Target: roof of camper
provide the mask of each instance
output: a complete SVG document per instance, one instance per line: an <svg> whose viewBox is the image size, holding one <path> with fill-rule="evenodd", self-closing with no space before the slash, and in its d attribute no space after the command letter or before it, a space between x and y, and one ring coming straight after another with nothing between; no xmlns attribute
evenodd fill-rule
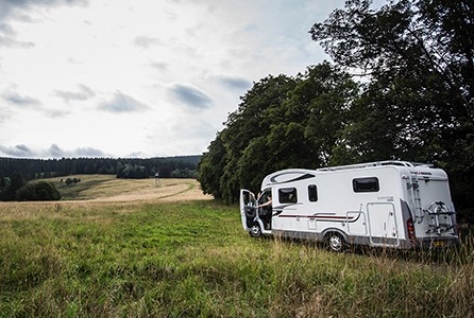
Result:
<svg viewBox="0 0 474 319"><path fill-rule="evenodd" d="M390 160L386 161L381 161L364 163L356 164L345 165L330 167L320 168L316 171L333 171L349 169L364 168L380 166L388 166L388 165L408 167L426 167L431 168L435 166L432 164L424 163L420 163L404 161L395 161Z"/></svg>
<svg viewBox="0 0 474 319"><path fill-rule="evenodd" d="M393 161L383 161L364 163L347 165L328 167L316 169L311 169L293 168L281 170L268 175L263 180L261 186L262 190L272 185L297 181L313 177L315 177L317 172L332 172L367 168L382 167L387 167L412 168L423 168L427 169L434 168L434 164L423 163L419 163L404 161Z"/></svg>

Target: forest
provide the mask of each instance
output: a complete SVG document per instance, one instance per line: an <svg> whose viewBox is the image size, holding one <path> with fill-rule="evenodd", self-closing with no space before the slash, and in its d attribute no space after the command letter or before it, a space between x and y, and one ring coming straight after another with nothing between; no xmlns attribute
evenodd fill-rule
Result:
<svg viewBox="0 0 474 319"><path fill-rule="evenodd" d="M0 200L13 200L17 199L17 191L21 189L28 181L42 178L59 177L82 174L108 174L115 175L119 178L148 178L152 177L169 178L196 178L197 174L197 166L200 160L201 156L198 155L194 156L184 156L142 159L140 158L73 158L51 159L32 159L0 158ZM57 194L54 194L46 199L57 199ZM44 187L49 186L40 184Z"/></svg>
<svg viewBox="0 0 474 319"><path fill-rule="evenodd" d="M240 187L258 191L264 176L280 169L297 167L314 169L329 166L384 160L400 160L429 163L446 170L449 176L453 200L458 210L474 214L474 117L474 2L470 0L447 1L439 0L403 0L387 1L383 6L375 7L370 0L348 0L343 9L336 9L323 21L314 24L309 31L309 37L320 45L333 60L310 66L297 75L270 75L254 83L253 87L243 95L237 109L229 115L224 127L210 144L199 165L198 175L203 191L229 203L237 202Z"/></svg>

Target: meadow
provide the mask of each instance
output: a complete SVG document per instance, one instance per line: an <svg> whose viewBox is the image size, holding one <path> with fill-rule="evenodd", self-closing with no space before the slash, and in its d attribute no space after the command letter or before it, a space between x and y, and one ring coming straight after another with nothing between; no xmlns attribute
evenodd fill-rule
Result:
<svg viewBox="0 0 474 319"><path fill-rule="evenodd" d="M184 195L198 191L197 184L189 180L169 180L150 187L152 181L128 182L97 176L89 181L82 179L66 197L73 200L44 203L0 203L0 316L5 317L474 317L474 261L472 236L467 234L462 237L463 245L458 249L440 253L357 250L340 254L332 253L311 242L282 240L277 238L254 239L242 230L238 207L224 205L213 200Z"/></svg>

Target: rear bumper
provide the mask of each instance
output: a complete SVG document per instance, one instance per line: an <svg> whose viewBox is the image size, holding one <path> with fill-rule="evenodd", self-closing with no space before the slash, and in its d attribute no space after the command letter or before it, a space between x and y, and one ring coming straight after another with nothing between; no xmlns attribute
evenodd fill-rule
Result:
<svg viewBox="0 0 474 319"><path fill-rule="evenodd" d="M427 249L441 249L459 246L460 243L459 238L445 238L441 237L439 238L427 238L419 239L414 247L414 248Z"/></svg>

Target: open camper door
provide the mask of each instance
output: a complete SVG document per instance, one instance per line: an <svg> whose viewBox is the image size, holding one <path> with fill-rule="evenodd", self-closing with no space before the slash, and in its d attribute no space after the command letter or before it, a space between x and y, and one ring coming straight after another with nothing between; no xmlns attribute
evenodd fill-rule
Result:
<svg viewBox="0 0 474 319"><path fill-rule="evenodd" d="M257 211L256 206L256 200L254 194L248 190L244 189L240 189L240 208L242 224L243 228L247 231L251 230L252 226L253 226Z"/></svg>

